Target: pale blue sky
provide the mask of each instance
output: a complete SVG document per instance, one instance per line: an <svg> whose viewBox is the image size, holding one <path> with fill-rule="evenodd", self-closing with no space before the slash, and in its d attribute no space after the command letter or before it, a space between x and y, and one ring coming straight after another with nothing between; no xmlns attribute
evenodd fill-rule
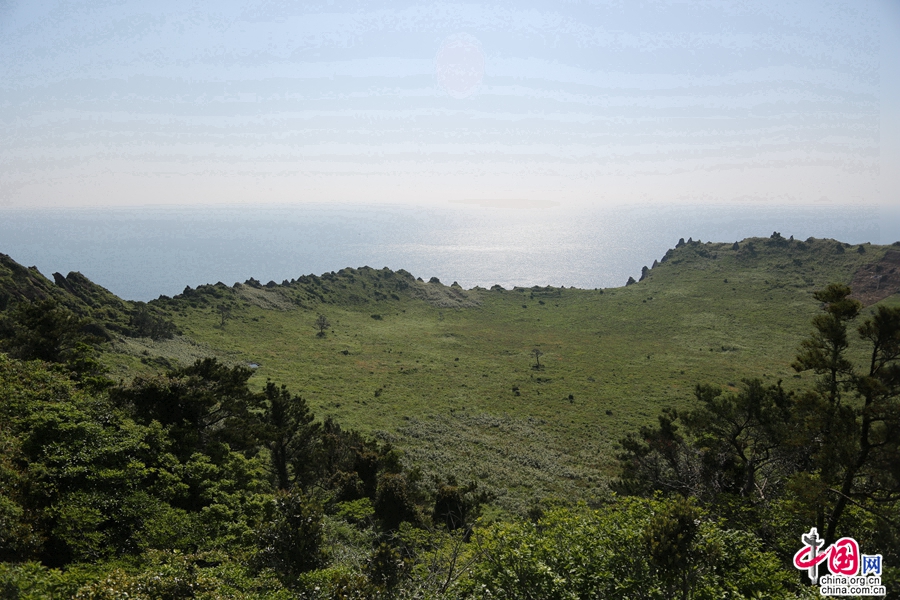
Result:
<svg viewBox="0 0 900 600"><path fill-rule="evenodd" d="M729 203L899 205L900 199L900 4L897 0L824 0L427 3L327 2L0 2L0 207L124 206L167 204L341 202L441 204L472 201L511 206Z"/></svg>

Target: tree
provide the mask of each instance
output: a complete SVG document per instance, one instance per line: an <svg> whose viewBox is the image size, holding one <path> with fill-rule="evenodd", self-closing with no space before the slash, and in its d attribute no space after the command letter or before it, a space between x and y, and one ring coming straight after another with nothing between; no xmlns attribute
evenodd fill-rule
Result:
<svg viewBox="0 0 900 600"><path fill-rule="evenodd" d="M321 426L314 422L314 416L305 400L298 396L292 397L284 384L279 388L269 380L263 393L266 403L266 413L264 438L270 451L277 487L283 491L291 488L292 483L296 483L303 489L317 477L316 455L321 445ZM292 467L293 477L289 471Z"/></svg>
<svg viewBox="0 0 900 600"><path fill-rule="evenodd" d="M830 404L835 405L839 403L842 385L854 377L854 367L846 355L849 344L847 333L847 323L858 316L861 306L859 302L849 297L851 290L847 285L832 283L824 289L814 293L814 298L823 303L824 313L813 318L814 333L801 343L801 350L792 366L798 372L812 370L821 377L819 382L820 390L826 393Z"/></svg>
<svg viewBox="0 0 900 600"><path fill-rule="evenodd" d="M314 323L314 327L318 330L317 337L325 337L327 329L331 326L328 320L324 315L320 314Z"/></svg>
<svg viewBox="0 0 900 600"><path fill-rule="evenodd" d="M439 487L435 494L435 500L432 515L433 522L444 524L448 531L452 531L461 528L467 524L467 515L468 509L458 486L447 484Z"/></svg>
<svg viewBox="0 0 900 600"><path fill-rule="evenodd" d="M35 302L23 302L17 305L10 316L0 319L0 350L5 350L13 357L25 360L42 360L47 362L63 364L71 379L80 386L98 391L110 386L112 382L106 377L107 369L99 362L96 345L101 339L87 333L90 328L89 322L53 300L49 299Z"/></svg>
<svg viewBox="0 0 900 600"><path fill-rule="evenodd" d="M868 365L858 368L849 358L848 323L858 315L862 305L849 297L851 288L838 284L832 284L814 296L823 304L824 313L813 319L814 333L801 344L801 351L793 366L798 371L813 370L819 377L816 386L801 398L799 417L805 426L804 440L813 463L816 486L824 495L817 506L817 525L829 544L835 540L847 507L851 504L869 512L885 524L899 525L884 512L895 506L900 497L900 385L900 307L889 308L881 305L857 330L859 337L868 344Z"/></svg>
<svg viewBox="0 0 900 600"><path fill-rule="evenodd" d="M701 513L689 499L677 498L671 502L663 505L660 510L651 515L642 537L651 572L660 579L666 592L665 597L674 598L678 595L684 600L688 600L699 576L699 563L703 557L697 545Z"/></svg>
<svg viewBox="0 0 900 600"><path fill-rule="evenodd" d="M35 302L22 302L17 305L10 316L0 321L0 347L16 358L27 360L42 360L47 362L60 363L66 362L79 343L90 343L94 339L83 331L88 322L53 300L49 299Z"/></svg>
<svg viewBox="0 0 900 600"><path fill-rule="evenodd" d="M228 319L230 319L232 315L231 311L231 307L225 304L219 304L217 307L217 311L220 317L220 327L224 328Z"/></svg>
<svg viewBox="0 0 900 600"><path fill-rule="evenodd" d="M699 385L694 389L698 408L680 414L673 410L662 411L657 427L644 426L635 434L630 434L620 442L624 451L618 455L623 475L613 484L620 492L650 495L655 492L674 493L687 497L695 497L709 503L721 502L726 497L737 498L742 505L750 507L765 503L781 491L785 478L797 470L799 462L795 450L790 443L792 432L790 422L794 397L778 384L766 386L759 380L745 380L738 393L727 393L711 385Z"/></svg>
<svg viewBox="0 0 900 600"><path fill-rule="evenodd" d="M326 558L323 548L324 529L322 509L317 503L298 490L288 492L280 492L276 495L273 514L258 534L258 544L261 550L257 559L261 566L272 567L278 575L289 584L300 574L320 566Z"/></svg>
<svg viewBox="0 0 900 600"><path fill-rule="evenodd" d="M261 408L263 398L249 390L247 382L254 371L244 366L227 367L213 358L197 359L193 365L172 370L161 376L137 377L130 386L113 389L111 395L120 405L127 406L141 423L149 423L155 420L169 428L175 452L184 461L195 452L215 453L217 444L227 443L236 449L250 449L255 445L258 428L257 409Z"/></svg>
<svg viewBox="0 0 900 600"><path fill-rule="evenodd" d="M466 529L465 537L467 541L471 531L472 524L479 515L481 506L493 497L490 493L483 490L479 492L477 482L473 481L465 485L459 486L455 477L451 476L444 482L440 480L434 494L434 503L431 517L434 524L443 524L449 532L461 529Z"/></svg>
<svg viewBox="0 0 900 600"><path fill-rule="evenodd" d="M789 444L791 432L790 421L794 397L782 388L781 382L767 386L757 379L743 380L743 386L737 394L724 394L721 389L706 385L697 385L694 396L702 403L699 409L686 413L683 419L687 429L692 433L701 464L702 479L718 492L741 497L751 504L761 503L777 492L785 477L797 468L796 456Z"/></svg>
<svg viewBox="0 0 900 600"><path fill-rule="evenodd" d="M544 353L540 349L534 348L531 352L531 354L534 358L536 362L533 368L536 369L541 369L540 358Z"/></svg>
<svg viewBox="0 0 900 600"><path fill-rule="evenodd" d="M383 473L378 477L377 491L373 505L375 510L375 514L381 521L386 529L397 530L402 522L406 521L416 523L420 521L417 509L411 495L406 476L401 473Z"/></svg>
<svg viewBox="0 0 900 600"><path fill-rule="evenodd" d="M658 427L642 426L637 433L630 433L619 442L623 450L617 457L622 475L613 484L614 489L622 494L649 496L656 492L668 494L677 493L686 496L706 495L699 476L700 464L696 451L690 442L679 432L678 413L672 409L665 409L658 417Z"/></svg>
<svg viewBox="0 0 900 600"><path fill-rule="evenodd" d="M142 302L136 302L135 307L131 314L129 324L130 334L139 337L149 337L155 340L167 339L171 339L176 332L176 327L173 323L158 315L152 313L146 303Z"/></svg>

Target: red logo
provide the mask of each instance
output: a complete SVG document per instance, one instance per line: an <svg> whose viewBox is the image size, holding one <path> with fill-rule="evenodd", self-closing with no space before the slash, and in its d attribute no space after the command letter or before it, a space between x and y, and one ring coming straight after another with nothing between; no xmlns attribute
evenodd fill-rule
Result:
<svg viewBox="0 0 900 600"><path fill-rule="evenodd" d="M825 541L818 537L816 528L812 528L809 533L801 536L802 548L794 555L793 562L794 566L799 569L808 569L811 580L816 581L816 567L827 559L829 571L834 575L856 575L859 570L860 561L859 546L853 538L843 537L820 552L821 547Z"/></svg>

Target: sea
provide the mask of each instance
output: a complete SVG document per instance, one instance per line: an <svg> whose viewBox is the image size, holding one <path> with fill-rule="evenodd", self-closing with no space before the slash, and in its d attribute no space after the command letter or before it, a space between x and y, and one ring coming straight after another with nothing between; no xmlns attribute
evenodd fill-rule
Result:
<svg viewBox="0 0 900 600"><path fill-rule="evenodd" d="M775 231L799 239L828 237L853 244L866 242L888 244L900 240L900 207L731 205L643 206L536 206L521 208L474 202L431 206L402 205L325 204L53 209L0 209L0 252L27 266L35 266L45 275L78 271L124 299L148 301L162 295L172 296L202 284L242 282L252 277L264 283L362 266L403 269L426 280L435 277L447 285L456 282L465 287L549 285L584 288L620 287L682 239L731 242L754 236L769 236Z"/></svg>

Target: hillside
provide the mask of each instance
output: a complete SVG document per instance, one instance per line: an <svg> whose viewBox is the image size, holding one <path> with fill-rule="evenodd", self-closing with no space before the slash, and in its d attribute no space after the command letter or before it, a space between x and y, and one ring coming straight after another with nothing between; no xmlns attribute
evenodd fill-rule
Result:
<svg viewBox="0 0 900 600"><path fill-rule="evenodd" d="M305 397L319 418L328 417L404 448L410 461L432 472L488 481L501 506L521 512L535 499L550 495L589 499L605 493L605 481L614 473L615 446L622 435L654 420L661 407L689 407L697 382L735 388L743 378L758 377L795 388L811 375L797 375L789 365L819 306L811 293L833 281L857 285L864 303L900 303L896 248L866 244L854 247L831 240L796 241L776 235L733 243L682 242L644 272L641 281L619 288L588 290L549 287L472 289L417 279L407 272L364 267L276 282L202 285L149 303L147 309L182 332L169 339L136 338L129 324L137 309L75 273L51 283L33 269L20 268L7 258L0 265L0 294L12 299L52 296L95 320L112 334L104 358L116 380L213 355L230 364L245 364L257 369L250 383L258 390L270 379ZM323 314L332 325L321 338L313 324ZM541 351L540 368L535 368L534 348Z"/></svg>
<svg viewBox="0 0 900 600"><path fill-rule="evenodd" d="M131 336L156 333L148 326L164 320L143 303L133 303L121 299L106 289L94 283L79 272L71 272L66 276L54 272L52 282L41 274L36 267L24 267L7 255L0 253L0 313L20 301L33 302L47 300L53 300L90 322L90 332L108 342L115 335Z"/></svg>

